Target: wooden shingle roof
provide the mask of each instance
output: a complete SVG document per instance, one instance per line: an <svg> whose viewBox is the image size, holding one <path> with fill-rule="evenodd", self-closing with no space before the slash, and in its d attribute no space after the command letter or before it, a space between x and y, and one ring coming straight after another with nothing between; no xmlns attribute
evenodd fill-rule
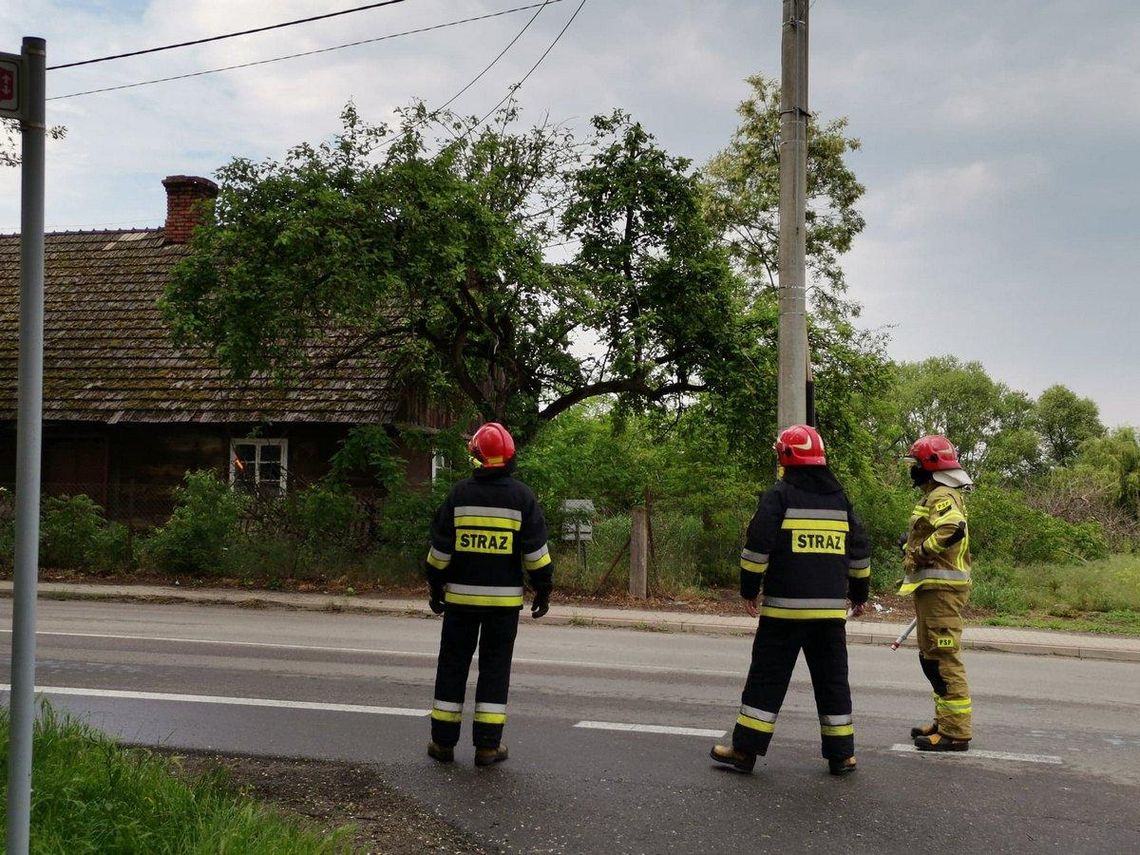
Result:
<svg viewBox="0 0 1140 855"><path fill-rule="evenodd" d="M185 245L166 241L162 229L119 231L48 233L45 242L45 327L44 416L46 420L147 423L180 422L223 423L274 422L341 423L387 423L395 419L398 399L387 372L372 360L352 359L341 362L336 368L308 373L302 381L282 389L264 377L240 383L230 378L204 349L175 349L156 303L166 287L173 265L188 252ZM19 235L0 235L0 421L15 420L17 379L19 268Z"/></svg>

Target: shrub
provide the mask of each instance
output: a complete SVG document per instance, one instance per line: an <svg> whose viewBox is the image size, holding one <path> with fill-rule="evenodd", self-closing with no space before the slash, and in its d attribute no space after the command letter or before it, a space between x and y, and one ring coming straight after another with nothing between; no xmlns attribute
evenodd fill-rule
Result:
<svg viewBox="0 0 1140 855"><path fill-rule="evenodd" d="M106 522L101 506L85 495L46 498L42 501L40 536L40 564L49 567L80 570L93 569L106 571L129 567L131 563L131 547L127 530L122 524Z"/></svg>
<svg viewBox="0 0 1140 855"><path fill-rule="evenodd" d="M175 490L175 507L170 519L145 542L144 553L147 563L156 569L180 573L221 573L227 568L227 548L240 538L241 520L248 502L247 498L235 492L212 472L199 471L186 474L183 485Z"/></svg>

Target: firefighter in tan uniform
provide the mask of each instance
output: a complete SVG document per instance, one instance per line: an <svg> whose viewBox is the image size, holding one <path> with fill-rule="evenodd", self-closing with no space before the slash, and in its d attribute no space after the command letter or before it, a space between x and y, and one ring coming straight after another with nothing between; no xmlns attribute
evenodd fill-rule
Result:
<svg viewBox="0 0 1140 855"><path fill-rule="evenodd" d="M903 549L905 575L898 593L913 594L921 668L934 690L934 722L911 729L911 735L917 748L923 751L967 751L972 734L972 708L965 668L961 658L962 612L970 595L970 542L967 515L961 491L973 486L970 477L962 470L955 447L944 436L934 435L917 439L907 454L912 481L924 494L912 512Z"/></svg>

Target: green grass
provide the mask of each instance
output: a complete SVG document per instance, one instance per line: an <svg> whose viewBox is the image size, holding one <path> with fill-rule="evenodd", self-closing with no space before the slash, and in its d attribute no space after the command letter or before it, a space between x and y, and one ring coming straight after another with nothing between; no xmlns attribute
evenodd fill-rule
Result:
<svg viewBox="0 0 1140 855"><path fill-rule="evenodd" d="M985 625L1057 630L1068 632L1085 632L1090 633L1140 636L1140 612L1128 611L1115 611L1104 613L1086 613L1064 618L1034 614L1000 615L977 619L973 622Z"/></svg>
<svg viewBox="0 0 1140 855"><path fill-rule="evenodd" d="M346 830L327 837L241 795L220 773L185 782L174 776L171 761L139 749L126 749L89 727L58 714L45 704L35 729L33 781L32 852L42 855L84 855L88 853L202 853L251 853L331 853L349 850ZM0 708L0 783L6 802L8 726L8 710Z"/></svg>

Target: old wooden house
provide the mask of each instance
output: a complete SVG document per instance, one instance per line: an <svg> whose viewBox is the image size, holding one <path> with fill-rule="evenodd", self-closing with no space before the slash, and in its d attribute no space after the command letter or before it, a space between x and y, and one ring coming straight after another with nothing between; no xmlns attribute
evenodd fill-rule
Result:
<svg viewBox="0 0 1140 855"><path fill-rule="evenodd" d="M395 388L384 367L366 358L354 358L311 372L285 389L262 377L237 383L201 348L175 348L157 305L176 262L183 258L202 203L218 194L214 182L194 176L166 177L167 217L162 229L58 232L46 235L43 490L50 494L88 494L106 508L111 517L157 517L169 510L171 491L189 470L210 469L238 484L281 493L325 476L332 456L352 426L364 424L426 424L435 421L412 390ZM0 235L0 486L14 483L19 294L19 235ZM406 450L409 480L426 481L432 474L432 453Z"/></svg>

